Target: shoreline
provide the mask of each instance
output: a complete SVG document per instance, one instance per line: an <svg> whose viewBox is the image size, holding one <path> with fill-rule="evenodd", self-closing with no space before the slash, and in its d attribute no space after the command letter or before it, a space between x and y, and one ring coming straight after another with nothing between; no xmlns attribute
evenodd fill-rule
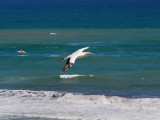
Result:
<svg viewBox="0 0 160 120"><path fill-rule="evenodd" d="M160 116L160 98L140 98L136 99L132 98L133 99L115 96L93 95L86 95L67 93L60 93L52 91L41 91L19 90L1 90L0 93L0 115L3 116L20 117L35 118L40 117L38 118L55 119L68 119L75 120L80 119L87 120L92 119L94 120L99 119L106 120L104 119L117 120L141 120L142 118L146 120L150 120L152 118L153 120L157 120Z"/></svg>

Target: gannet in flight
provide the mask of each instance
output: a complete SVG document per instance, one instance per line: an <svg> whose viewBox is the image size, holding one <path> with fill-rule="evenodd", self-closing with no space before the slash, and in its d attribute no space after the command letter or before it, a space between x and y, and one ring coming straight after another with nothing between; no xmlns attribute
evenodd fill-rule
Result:
<svg viewBox="0 0 160 120"><path fill-rule="evenodd" d="M93 53L87 52L82 52L86 49L89 49L91 47L84 47L86 48L82 48L80 49L68 56L63 59L60 60L62 61L67 60L66 64L62 69L62 73L69 69L75 62L75 61L77 58L81 58L85 56L92 55L93 55Z"/></svg>
<svg viewBox="0 0 160 120"><path fill-rule="evenodd" d="M23 50L19 50L21 51L17 51L20 55L28 53Z"/></svg>

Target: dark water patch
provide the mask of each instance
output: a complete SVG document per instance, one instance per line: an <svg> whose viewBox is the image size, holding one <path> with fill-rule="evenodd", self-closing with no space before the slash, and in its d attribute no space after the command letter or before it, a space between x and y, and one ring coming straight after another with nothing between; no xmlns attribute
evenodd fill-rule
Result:
<svg viewBox="0 0 160 120"><path fill-rule="evenodd" d="M148 0L144 2L144 1L139 2L138 0L130 1L123 0L111 1L100 0L100 1L95 0L89 1L83 1L85 0L77 1L71 0L67 1L63 0L49 1L51 0L43 1L39 1L35 0L31 2L29 1L20 1L16 0L15 2L10 1L1 1L1 6L0 4L1 11L0 13L1 19L0 23L1 29L17 29L22 28L20 29L29 28L95 28L93 29L100 28L156 28L160 28L159 19L160 19L159 12L159 1L152 1Z"/></svg>

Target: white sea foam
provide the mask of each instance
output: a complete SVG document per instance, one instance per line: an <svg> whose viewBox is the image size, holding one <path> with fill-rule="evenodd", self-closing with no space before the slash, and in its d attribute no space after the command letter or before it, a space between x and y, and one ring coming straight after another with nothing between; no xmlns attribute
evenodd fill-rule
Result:
<svg viewBox="0 0 160 120"><path fill-rule="evenodd" d="M48 34L52 35L56 35L58 33L56 33L55 33L52 32Z"/></svg>
<svg viewBox="0 0 160 120"><path fill-rule="evenodd" d="M90 42L92 43L89 42L85 43L83 42L75 43L71 43L69 44L75 46L80 45L86 45L97 44L104 43L102 42L94 41L96 42Z"/></svg>
<svg viewBox="0 0 160 120"><path fill-rule="evenodd" d="M90 45L92 43L85 43L81 42L83 43L69 43L69 45L77 46L78 45Z"/></svg>
<svg viewBox="0 0 160 120"><path fill-rule="evenodd" d="M53 55L49 55L49 57L58 57L60 55L51 54Z"/></svg>
<svg viewBox="0 0 160 120"><path fill-rule="evenodd" d="M52 54L31 54L33 55L29 55L35 57L39 56L50 57L58 57L60 55Z"/></svg>
<svg viewBox="0 0 160 120"><path fill-rule="evenodd" d="M72 75L59 75L60 78L66 79L70 78L83 77L88 76L89 77L93 77L95 75L82 75L74 74Z"/></svg>
<svg viewBox="0 0 160 120"><path fill-rule="evenodd" d="M149 119L155 120L159 120L160 116L160 98L139 98L135 99L131 98L125 98L116 96L94 95L88 95L68 93L63 93L51 91L41 91L19 90L2 90L1 88L0 93L0 116L10 116L16 117L14 116L25 117L41 117L50 118L67 119L74 120L72 119L93 120L98 120L96 119L106 120L151 120Z"/></svg>
<svg viewBox="0 0 160 120"><path fill-rule="evenodd" d="M24 56L28 56L28 54L23 54L21 55L16 55L18 56L22 56L20 57Z"/></svg>

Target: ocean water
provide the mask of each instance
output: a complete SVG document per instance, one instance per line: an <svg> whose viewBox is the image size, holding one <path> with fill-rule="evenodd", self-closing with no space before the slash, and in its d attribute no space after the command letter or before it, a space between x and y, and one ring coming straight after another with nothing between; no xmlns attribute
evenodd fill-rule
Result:
<svg viewBox="0 0 160 120"><path fill-rule="evenodd" d="M24 1L18 0L0 0L0 120L82 120L143 120L159 120L160 116L160 33L160 2L157 0L148 0L144 1L132 0L119 0L115 1L111 0L94 0L90 1L78 0L49 0L45 1L41 0ZM89 46L91 47L85 51L94 53L94 55L85 57L81 59L77 59L75 63L70 69L63 73L61 71L66 62L60 60L78 49ZM16 51L24 49L28 53L24 55L19 55Z"/></svg>
<svg viewBox="0 0 160 120"><path fill-rule="evenodd" d="M136 28L140 29L147 28L160 28L160 0L115 0L117 1L111 0L67 0L27 0L23 1L19 0L0 0L0 17L1 15L0 24L0 29L15 29L38 28L76 28L80 28L84 29L88 28L93 29L124 28Z"/></svg>
<svg viewBox="0 0 160 120"><path fill-rule="evenodd" d="M1 119L6 120L15 119L26 120L47 119L45 120L56 119L104 119L109 118L118 119L120 116L115 116L115 112L119 109L118 115L124 114L128 109L130 112L119 118L126 119L132 117L135 119L140 119L144 117L148 120L152 118L156 120L160 117L159 115L160 107L159 101L160 79L160 40L159 29L13 29L11 30L1 30L0 33L1 38L0 43L0 99L1 103L0 112ZM75 61L75 64L68 70L61 75L61 70L65 63L66 62L58 61L76 50L90 45L90 49L86 50L95 54ZM16 51L21 49L25 50L28 53L25 55L19 55ZM147 112L153 113L148 115ZM111 112L110 109L114 109ZM108 117L108 111L110 114Z"/></svg>
<svg viewBox="0 0 160 120"><path fill-rule="evenodd" d="M103 94L107 95L130 96L159 96L160 76L160 40L159 29L88 29L26 29L24 30L1 30L0 59L1 57L0 66L0 88L5 89L19 89L42 90L63 91L88 94ZM86 50L93 53L95 55L76 60L75 64L67 71L62 74L60 73L62 68L66 63L59 60L75 51L86 46L90 46L90 49ZM16 51L21 49L25 50L28 54L20 56ZM56 33L56 35L49 34L51 33Z"/></svg>

